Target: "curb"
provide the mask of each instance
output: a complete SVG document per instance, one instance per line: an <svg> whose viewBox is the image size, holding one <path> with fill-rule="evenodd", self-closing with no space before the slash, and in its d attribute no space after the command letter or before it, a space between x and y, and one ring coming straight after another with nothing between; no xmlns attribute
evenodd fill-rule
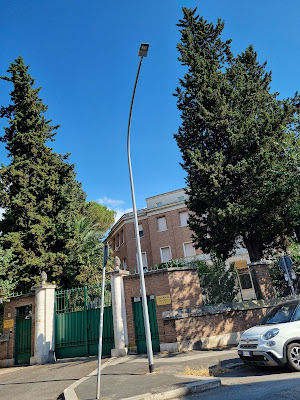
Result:
<svg viewBox="0 0 300 400"><path fill-rule="evenodd" d="M206 391L212 389L216 388L221 387L221 379L217 378L211 378L203 380L189 383L182 384L183 387L155 394L151 393L143 393L145 394L126 398L123 400L167 400L198 393ZM88 375L76 381L67 388L63 392L65 400L79 400L74 389L90 377L97 374L97 368ZM101 372L106 366L111 365L118 364L125 361L129 357L124 357L120 358L114 357L102 365ZM239 361L235 363L228 363L225 367L229 369L233 369L245 365Z"/></svg>
<svg viewBox="0 0 300 400"><path fill-rule="evenodd" d="M206 391L212 389L216 388L221 387L221 379L216 378L214 379L210 379L204 380L200 382L193 382L186 384L181 388L171 390L156 394L148 393L127 398L124 398L124 400L168 400L184 396L198 393ZM97 369L90 374L74 383L68 388L64 390L64 394L65 400L78 400L77 396L74 389L81 383L89 377L89 376L94 375Z"/></svg>
<svg viewBox="0 0 300 400"><path fill-rule="evenodd" d="M180 397L198 393L206 391L212 389L216 388L221 387L221 379L210 379L199 382L194 382L186 384L185 383L185 387L164 392L155 394L147 393L142 395L138 395L133 397L126 398L123 400L168 400Z"/></svg>

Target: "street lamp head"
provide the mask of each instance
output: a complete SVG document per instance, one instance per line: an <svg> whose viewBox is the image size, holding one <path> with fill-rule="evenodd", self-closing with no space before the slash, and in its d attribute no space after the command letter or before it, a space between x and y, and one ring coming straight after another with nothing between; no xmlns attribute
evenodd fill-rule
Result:
<svg viewBox="0 0 300 400"><path fill-rule="evenodd" d="M141 43L141 45L139 51L138 56L147 57L147 56L149 45L148 43Z"/></svg>

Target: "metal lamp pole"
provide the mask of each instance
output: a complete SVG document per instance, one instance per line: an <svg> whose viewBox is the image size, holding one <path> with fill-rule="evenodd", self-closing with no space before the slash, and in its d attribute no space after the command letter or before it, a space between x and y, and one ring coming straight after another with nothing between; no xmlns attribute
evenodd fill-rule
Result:
<svg viewBox="0 0 300 400"><path fill-rule="evenodd" d="M99 400L100 398L100 391L101 369L101 363L102 351L103 329L103 325L104 307L105 285L105 270L108 259L109 253L109 248L108 244L105 244L103 250L103 265L102 276L101 297L100 322L99 323L99 332L98 353L98 361L97 380L97 384L96 399Z"/></svg>
<svg viewBox="0 0 300 400"><path fill-rule="evenodd" d="M136 205L134 188L132 172L130 152L130 133L131 119L134 100L136 89L140 71L143 58L147 56L149 45L150 44L142 43L139 50L138 56L141 56L135 82L131 103L129 115L127 137L127 149L128 161L130 180L131 190L133 209L134 221L134 225L136 241L137 253L138 265L138 269L140 277L140 282L142 298L143 313L145 330L146 341L148 358L149 367L149 371L151 374L154 370L153 353L151 337L149 318L148 311L147 299L144 276L144 272L142 258L140 239L138 227L138 223Z"/></svg>

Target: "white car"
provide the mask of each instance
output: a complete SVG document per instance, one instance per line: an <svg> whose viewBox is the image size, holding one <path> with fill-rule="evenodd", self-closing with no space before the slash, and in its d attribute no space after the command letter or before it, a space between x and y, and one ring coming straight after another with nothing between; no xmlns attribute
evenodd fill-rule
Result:
<svg viewBox="0 0 300 400"><path fill-rule="evenodd" d="M260 325L252 327L243 333L238 346L238 353L241 359L245 364L253 366L286 366L293 371L300 371L300 300L293 300L277 306L267 313Z"/></svg>

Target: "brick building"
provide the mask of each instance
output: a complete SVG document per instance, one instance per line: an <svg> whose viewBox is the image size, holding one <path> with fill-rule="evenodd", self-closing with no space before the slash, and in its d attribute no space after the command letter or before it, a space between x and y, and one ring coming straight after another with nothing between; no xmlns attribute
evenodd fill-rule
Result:
<svg viewBox="0 0 300 400"><path fill-rule="evenodd" d="M209 260L209 255L203 253L200 249L196 249L193 245L191 237L192 233L187 224L188 218L188 210L185 203L187 196L183 188L177 190L154 196L146 199L147 207L138 211L139 232L141 244L143 264L144 270L149 270L158 264L175 259L182 259L189 260L198 259ZM108 240L114 256L118 256L121 261L121 268L129 271L133 273L137 272L136 242L135 239L133 213L126 213L120 218L112 228L109 234ZM247 264L251 263L246 249L241 248L236 251L235 256L231 257L228 262L234 262L238 271L244 299L255 297Z"/></svg>

